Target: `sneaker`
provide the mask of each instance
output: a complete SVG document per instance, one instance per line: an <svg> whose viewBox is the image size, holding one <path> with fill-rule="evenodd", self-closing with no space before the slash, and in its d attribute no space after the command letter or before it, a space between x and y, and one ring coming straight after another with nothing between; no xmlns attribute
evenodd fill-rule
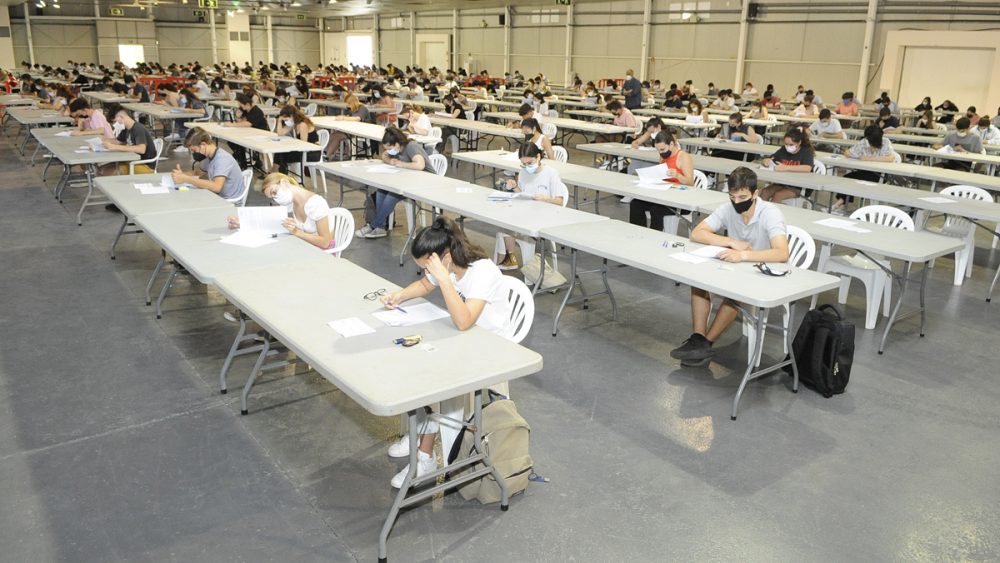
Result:
<svg viewBox="0 0 1000 563"><path fill-rule="evenodd" d="M437 469L437 463L434 457L430 454L420 451L418 453L418 462L416 478L421 477ZM404 468L391 479L390 483L393 488L400 488L407 475L409 468L408 463Z"/></svg>
<svg viewBox="0 0 1000 563"><path fill-rule="evenodd" d="M165 138L166 141L171 141L180 140L180 136L176 133L168 134Z"/></svg>
<svg viewBox="0 0 1000 563"><path fill-rule="evenodd" d="M239 318L238 313L229 311L225 311L223 315L224 319L230 322L237 323L239 322Z"/></svg>
<svg viewBox="0 0 1000 563"><path fill-rule="evenodd" d="M173 149L174 154L175 153L185 153L189 152L187 148L183 146L178 146Z"/></svg>
<svg viewBox="0 0 1000 563"><path fill-rule="evenodd" d="M846 216L846 206L842 206L838 207L835 207L830 210L830 213L834 215L841 216Z"/></svg>
<svg viewBox="0 0 1000 563"><path fill-rule="evenodd" d="M361 238L368 238L368 234L370 234L374 230L371 226L366 224L360 229L355 232L355 236Z"/></svg>
<svg viewBox="0 0 1000 563"><path fill-rule="evenodd" d="M409 436L404 434L401 438L389 446L388 451L388 456L395 458L404 458L409 456Z"/></svg>
<svg viewBox="0 0 1000 563"><path fill-rule="evenodd" d="M382 228L374 228L369 231L364 237L370 239L387 237L388 233L386 229Z"/></svg>
<svg viewBox="0 0 1000 563"><path fill-rule="evenodd" d="M110 204L105 205L105 210L115 213L121 213L121 212L118 207L114 204L112 203L108 203Z"/></svg>
<svg viewBox="0 0 1000 563"><path fill-rule="evenodd" d="M603 170L611 170L612 168L612 164L613 160L608 159L604 161L598 166L598 169Z"/></svg>
<svg viewBox="0 0 1000 563"><path fill-rule="evenodd" d="M634 198L630 196L624 196L619 199L619 203L625 205L629 204L632 202Z"/></svg>
<svg viewBox="0 0 1000 563"><path fill-rule="evenodd" d="M504 271L515 270L519 269L520 267L516 257L514 255L507 253L504 258L498 265L499 269Z"/></svg>
<svg viewBox="0 0 1000 563"><path fill-rule="evenodd" d="M670 353L671 357L679 360L700 361L710 358L715 354L712 344L705 336L694 332L689 338L684 341L680 347L673 349Z"/></svg>

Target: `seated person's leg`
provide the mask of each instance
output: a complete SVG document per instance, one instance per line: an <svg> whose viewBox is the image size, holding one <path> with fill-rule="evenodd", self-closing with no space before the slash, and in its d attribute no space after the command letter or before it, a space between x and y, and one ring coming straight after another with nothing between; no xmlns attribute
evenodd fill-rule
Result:
<svg viewBox="0 0 1000 563"><path fill-rule="evenodd" d="M649 202L633 199L629 204L629 221L631 224L646 227L648 224L646 214L650 209L653 204Z"/></svg>
<svg viewBox="0 0 1000 563"><path fill-rule="evenodd" d="M388 218L392 213L396 205L402 198L394 194L380 190L376 193L376 213L371 225L374 228L378 228L387 229L388 225Z"/></svg>
<svg viewBox="0 0 1000 563"><path fill-rule="evenodd" d="M680 346L671 351L671 357L682 360L682 365L702 365L713 356L715 352L712 348L713 342L707 337L708 331L708 321L711 310L711 295L703 289L691 288L691 308L693 332Z"/></svg>
<svg viewBox="0 0 1000 563"><path fill-rule="evenodd" d="M778 186L774 193L772 194L770 202L779 203L785 200L798 197L801 195L801 189L784 186Z"/></svg>
<svg viewBox="0 0 1000 563"><path fill-rule="evenodd" d="M708 331L705 335L709 342L713 343L730 327L737 317L739 313L739 309L731 302L727 299L722 302Z"/></svg>

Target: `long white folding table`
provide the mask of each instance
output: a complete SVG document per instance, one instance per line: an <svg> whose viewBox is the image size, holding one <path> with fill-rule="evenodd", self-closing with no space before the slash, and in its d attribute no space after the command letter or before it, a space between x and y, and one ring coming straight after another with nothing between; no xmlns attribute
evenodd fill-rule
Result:
<svg viewBox="0 0 1000 563"><path fill-rule="evenodd" d="M151 213L179 211L208 208L223 208L234 210L234 205L209 190L194 188L170 188L166 194L143 194L135 185L144 183L159 185L166 174L146 174L144 175L110 176L96 178L96 187L119 209L123 216L122 223L111 245L110 256L113 261L116 257L116 246L123 234L139 234L141 230L126 231L127 226L134 226L134 217Z"/></svg>
<svg viewBox="0 0 1000 563"><path fill-rule="evenodd" d="M6 135L7 120L12 119L19 124L19 129L13 140L15 145L20 134L24 132L25 138L19 148L20 155L24 155L25 148L30 138L33 129L48 127L61 124L71 124L75 121L70 117L61 115L57 111L49 109L40 109L29 107L11 107L5 111L3 123L3 130Z"/></svg>
<svg viewBox="0 0 1000 563"><path fill-rule="evenodd" d="M585 137L587 134L600 135L619 135L635 133L635 128L623 127L605 123L599 123L574 119L544 117L542 122L554 124L558 128L559 134L555 142L564 142L570 131ZM509 112L483 112L483 118L495 119L507 122L514 121L520 122L521 118L517 113Z"/></svg>
<svg viewBox="0 0 1000 563"><path fill-rule="evenodd" d="M600 223L567 225L541 228L541 237L572 248L570 285L554 318L552 333L556 336L559 319L578 283L577 256L579 251L634 267L641 270L704 290L730 300L743 311L745 318L752 319L756 336L755 349L748 354L748 364L732 404L731 419L736 419L740 399L749 381L791 365L794 379L793 392L798 390L798 374L790 337L792 330L784 335L789 357L767 367L755 370L756 359L762 348L769 309L788 305L790 318L794 315L794 302L839 286L839 278L808 270L795 270L789 275L781 277L766 276L749 263L728 264L711 258L696 264L677 259L676 254L685 254L702 246L683 238L615 220Z"/></svg>
<svg viewBox="0 0 1000 563"><path fill-rule="evenodd" d="M519 142L523 140L523 134L519 128L513 128L494 123L468 119L460 119L442 116L438 114L429 114L429 118L433 126L449 127L455 130L466 132L466 148L470 150L476 150L481 137L498 137L504 139L510 147L514 141Z"/></svg>
<svg viewBox="0 0 1000 563"><path fill-rule="evenodd" d="M92 104L128 103L137 101L138 100L114 92L100 91L83 91L82 95L90 100Z"/></svg>
<svg viewBox="0 0 1000 563"><path fill-rule="evenodd" d="M253 152L260 153L270 160L278 153L288 153L297 152L302 153L302 161L307 162L307 153L321 150L319 145L307 142L295 137L278 135L274 132L266 131L250 127L228 127L221 124L202 122L188 122L184 125L189 128L199 128L204 130L212 136L244 147Z"/></svg>
<svg viewBox="0 0 1000 563"><path fill-rule="evenodd" d="M344 133L350 137L356 153L360 153L360 144L356 140L365 139L381 143L387 127L378 124L341 120L334 116L321 116L311 118L316 127ZM433 148L441 139L426 135L409 134L408 137L424 146Z"/></svg>
<svg viewBox="0 0 1000 563"><path fill-rule="evenodd" d="M449 318L410 327L387 327L370 315L383 308L379 302L366 300L365 295L378 290L395 291L398 286L349 262L327 257L288 265L221 274L214 281L219 292L317 372L368 411L380 417L407 413L410 450L410 470L395 496L379 535L378 560L387 561L387 539L400 510L460 485L491 475L501 488L500 510L507 511L509 504L508 492L502 478L483 445L482 422L483 390L490 386L539 372L543 368L541 355L477 327L458 332ZM416 478L417 456L418 412L430 404L474 393L472 420L468 426L474 433L475 456ZM326 324L331 321L355 316L376 332L350 338L341 337ZM395 339L416 332L422 336L423 345L407 348L392 344ZM440 477L464 468L471 470L442 484L411 492L412 486L436 482ZM336 291L322 286L302 284L302 280L336 280Z"/></svg>

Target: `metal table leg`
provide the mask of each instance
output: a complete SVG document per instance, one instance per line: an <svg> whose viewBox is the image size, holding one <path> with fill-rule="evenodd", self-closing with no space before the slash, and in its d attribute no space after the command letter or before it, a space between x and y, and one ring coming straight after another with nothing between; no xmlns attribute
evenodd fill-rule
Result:
<svg viewBox="0 0 1000 563"><path fill-rule="evenodd" d="M899 296L884 330L878 351L878 354L883 354L885 344L890 330L898 318L901 319L899 313L909 282L909 277L912 264L909 262L905 262L901 276L897 277L893 275L893 281L899 283ZM927 265L925 262L921 285L925 285ZM923 303L921 303L920 315L924 314L923 307ZM921 336L923 336L923 327L921 330ZM920 291L923 292L923 286Z"/></svg>
<svg viewBox="0 0 1000 563"><path fill-rule="evenodd" d="M248 379L244 386L241 398L241 415L248 415L247 398L263 366L263 363L270 350L271 340L270 336L265 330L264 335L264 340L262 347Z"/></svg>
<svg viewBox="0 0 1000 563"><path fill-rule="evenodd" d="M554 319L553 323L552 336L556 336L558 331L558 323L565 308L568 304L580 302L584 303L583 309L589 309L589 300L594 297L607 294L610 299L613 311L612 320L618 321L618 313L617 304L607 278L607 259L602 259L602 267L598 270L579 272L577 261L579 252L575 249L571 249L571 275L567 283L568 287L566 293ZM587 293L579 276L584 273L592 273L600 270L602 276L602 281L604 285L604 290L596 293ZM576 298L571 298L571 294L576 285L580 285L581 295Z"/></svg>
<svg viewBox="0 0 1000 563"><path fill-rule="evenodd" d="M110 255L111 260L116 260L116 246L120 239L125 229L129 222L129 218L123 213L123 221L111 246L111 250Z"/></svg>
<svg viewBox="0 0 1000 563"><path fill-rule="evenodd" d="M154 268L146 286L145 292L146 302L145 301L146 306L151 306L151 293L152 287L161 270L165 263L165 251L161 250L161 256L157 264Z"/></svg>
<svg viewBox="0 0 1000 563"><path fill-rule="evenodd" d="M162 303L164 300L169 289L176 278L180 271L180 266L175 263L174 269L169 274L165 283L162 288L156 303L156 319L162 319Z"/></svg>

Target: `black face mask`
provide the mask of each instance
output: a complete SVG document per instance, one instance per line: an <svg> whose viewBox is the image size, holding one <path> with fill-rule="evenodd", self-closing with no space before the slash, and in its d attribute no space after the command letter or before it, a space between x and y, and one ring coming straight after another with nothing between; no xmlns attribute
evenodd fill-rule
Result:
<svg viewBox="0 0 1000 563"><path fill-rule="evenodd" d="M660 157L663 159L668 159L672 154L672 150L668 150L664 152L659 152Z"/></svg>
<svg viewBox="0 0 1000 563"><path fill-rule="evenodd" d="M206 157L205 155L200 153L194 152L192 152L192 157L196 163L204 160Z"/></svg>
<svg viewBox="0 0 1000 563"><path fill-rule="evenodd" d="M736 212L742 214L750 209L754 202L754 197L742 202L737 202L733 201L731 202Z"/></svg>

